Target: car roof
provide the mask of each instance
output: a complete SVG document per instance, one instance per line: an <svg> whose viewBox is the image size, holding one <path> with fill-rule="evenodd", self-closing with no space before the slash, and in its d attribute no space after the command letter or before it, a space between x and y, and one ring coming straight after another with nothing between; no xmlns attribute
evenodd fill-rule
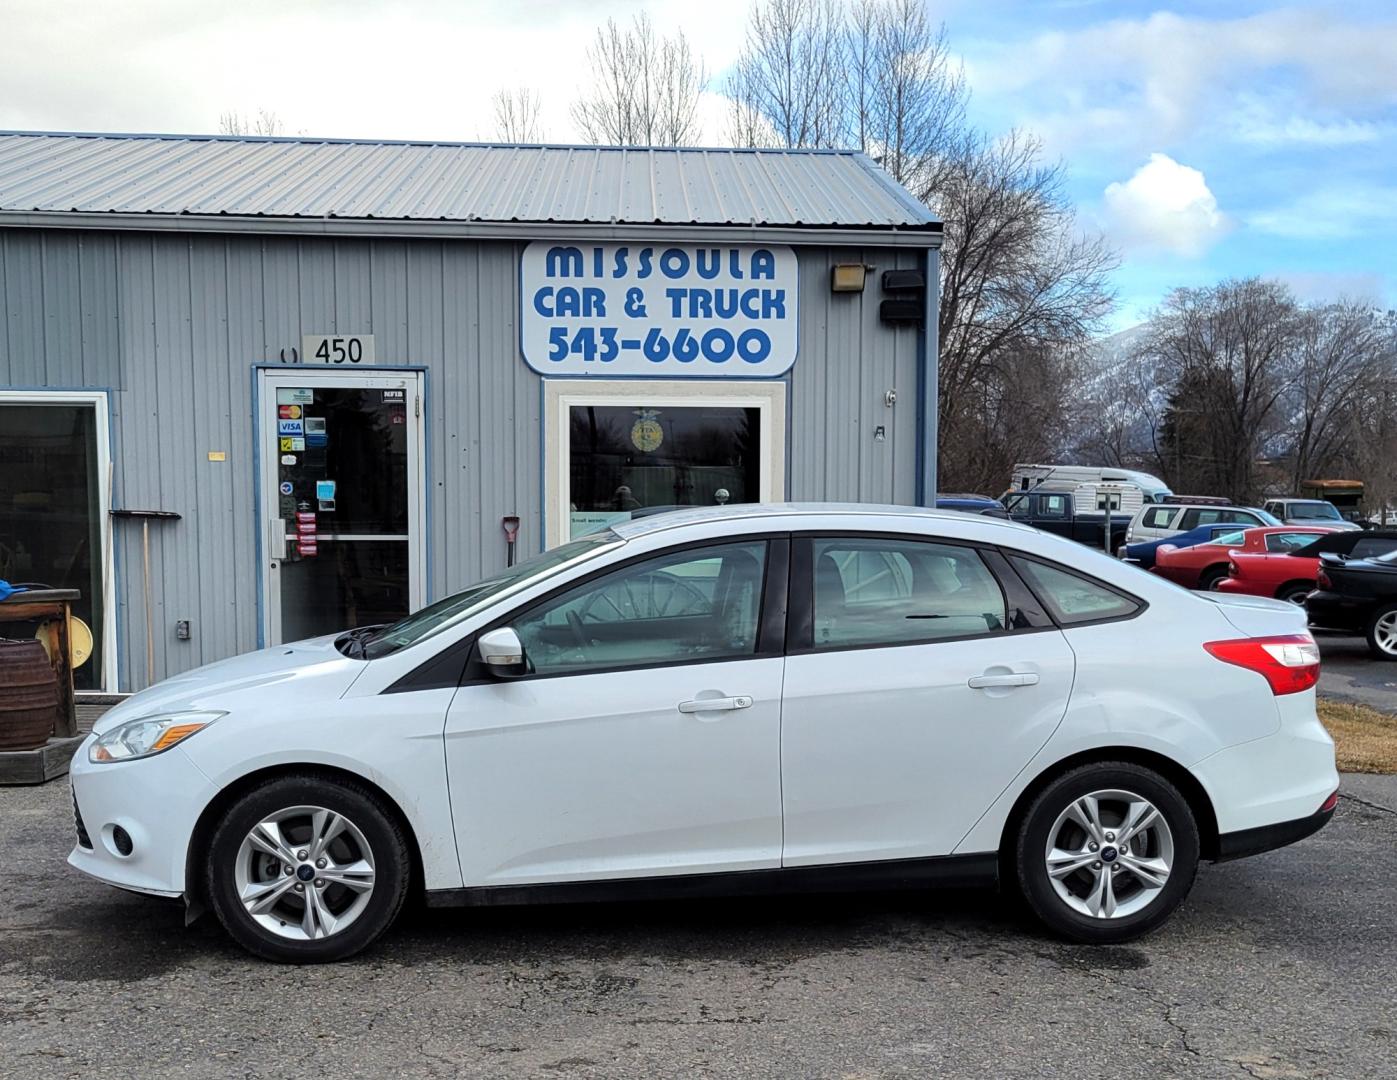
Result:
<svg viewBox="0 0 1397 1080"><path fill-rule="evenodd" d="M1034 531L1028 526L1007 520L965 514L958 511L911 506L850 503L748 503L722 506L696 507L651 515L612 526L612 531L626 541L666 530L711 523L745 520L758 521L775 518L806 518L810 527L818 527L820 518L901 518L911 522L962 522L973 516L977 522L1009 530Z"/></svg>

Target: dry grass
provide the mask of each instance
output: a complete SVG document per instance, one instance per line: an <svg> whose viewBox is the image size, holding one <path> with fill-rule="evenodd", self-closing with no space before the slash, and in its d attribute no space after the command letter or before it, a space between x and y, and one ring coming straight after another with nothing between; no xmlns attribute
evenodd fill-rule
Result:
<svg viewBox="0 0 1397 1080"><path fill-rule="evenodd" d="M1397 717L1379 711L1365 705L1322 699L1318 703L1319 717L1335 741L1338 768L1342 771L1383 774L1397 773Z"/></svg>

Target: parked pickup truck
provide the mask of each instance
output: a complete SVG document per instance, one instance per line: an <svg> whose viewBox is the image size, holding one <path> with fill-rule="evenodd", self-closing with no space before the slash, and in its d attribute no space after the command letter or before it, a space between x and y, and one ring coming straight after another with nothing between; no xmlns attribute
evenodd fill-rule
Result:
<svg viewBox="0 0 1397 1080"><path fill-rule="evenodd" d="M1008 492L1002 498L1012 519L1113 553L1123 542L1132 514L1116 513L1111 514L1110 539L1105 536L1104 511L1084 512L1076 510L1072 492L1042 490L1042 491Z"/></svg>

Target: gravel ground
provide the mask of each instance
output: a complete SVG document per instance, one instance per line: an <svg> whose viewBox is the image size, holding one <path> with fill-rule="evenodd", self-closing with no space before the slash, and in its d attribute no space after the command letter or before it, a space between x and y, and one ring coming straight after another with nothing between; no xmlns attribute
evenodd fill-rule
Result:
<svg viewBox="0 0 1397 1080"><path fill-rule="evenodd" d="M66 784L0 793L0 1075L19 1077L279 1077L305 1074L416 1077L996 1077L1128 1077L1389 1078L1397 1074L1397 929L1397 778L1362 777L1327 830L1289 849L1203 871L1189 903L1159 935L1131 946L1089 950L1048 939L992 893L916 894L411 913L376 949L344 965L300 969L258 963L236 950L210 919L184 929L181 906L110 890L65 866L70 827Z"/></svg>

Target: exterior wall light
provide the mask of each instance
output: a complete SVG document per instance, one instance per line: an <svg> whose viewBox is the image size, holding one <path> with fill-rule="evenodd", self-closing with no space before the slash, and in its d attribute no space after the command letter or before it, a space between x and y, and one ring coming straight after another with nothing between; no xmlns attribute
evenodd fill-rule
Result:
<svg viewBox="0 0 1397 1080"><path fill-rule="evenodd" d="M831 276L831 291L835 293L846 292L863 292L865 285L867 267L862 264L837 264L832 267Z"/></svg>

